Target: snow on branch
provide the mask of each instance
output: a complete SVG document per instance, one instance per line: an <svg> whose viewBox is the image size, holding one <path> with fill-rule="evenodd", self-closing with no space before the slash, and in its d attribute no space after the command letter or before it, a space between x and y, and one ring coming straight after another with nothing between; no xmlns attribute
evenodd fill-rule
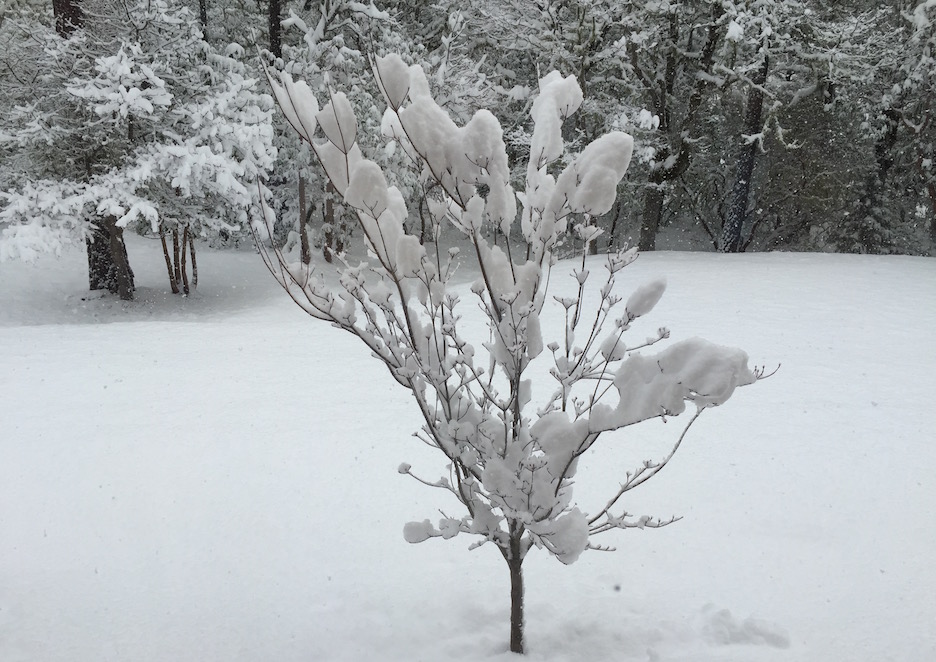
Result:
<svg viewBox="0 0 936 662"><path fill-rule="evenodd" d="M625 300L614 292L618 273L637 257L633 249L608 255L603 280L592 286L587 262L573 269L573 296L547 297L557 244L573 220L587 232L581 219L610 209L634 148L631 136L615 131L590 143L554 178L548 167L563 156L562 123L583 101L577 80L552 72L542 79L531 111L534 129L524 192L515 193L500 123L490 111L479 111L461 127L432 98L424 72L393 54L372 60L376 84L387 102L381 132L402 147L430 185L429 210L464 234L468 251L421 243L403 230L409 207L377 163L366 158L357 143L359 128L344 94L332 90L321 111L308 86L284 73L269 81L283 114L316 155L340 197L355 214L369 254L366 261L354 265L346 255L338 256L337 284L313 266L290 262L285 254L258 242L268 267L297 304L312 315L357 336L400 385L410 391L424 424L416 436L443 454L450 475L435 482L416 477L405 462L398 470L426 485L449 491L464 508L464 516L406 524L403 535L410 542L468 534L497 545L507 560L538 546L568 564L592 547L589 536L614 528L662 526L672 521L610 513L623 494L656 474L669 461L686 432L663 462L649 462L627 476L619 494L591 516L572 498L578 460L603 434L653 418L679 416L691 403L698 414L729 399L737 387L757 381L744 352L696 339L683 340L654 355L644 351L670 337L662 327L654 337L630 344L624 339L634 320L650 313L666 289L662 279L640 287ZM535 404L530 365L537 360L549 362L556 388L546 401ZM467 336L462 298L474 299L487 327L481 338ZM543 313L545 304L555 305L561 321L553 342L544 342ZM479 276L467 289L451 281L458 262ZM510 239L501 247L487 241L493 229ZM272 230L273 212L264 209L264 224ZM510 232L519 214L520 233Z"/></svg>

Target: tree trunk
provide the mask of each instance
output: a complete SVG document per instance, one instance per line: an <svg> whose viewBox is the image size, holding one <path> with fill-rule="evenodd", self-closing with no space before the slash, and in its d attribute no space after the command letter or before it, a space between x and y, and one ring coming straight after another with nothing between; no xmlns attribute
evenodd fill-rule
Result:
<svg viewBox="0 0 936 662"><path fill-rule="evenodd" d="M282 58L281 37L281 17L282 9L281 0L269 0L268 15L269 40L271 53L277 58Z"/></svg>
<svg viewBox="0 0 936 662"><path fill-rule="evenodd" d="M301 260L303 264L308 265L311 263L311 249L308 235L307 220L306 186L303 175L299 173L299 215L298 230L300 238L301 254Z"/></svg>
<svg viewBox="0 0 936 662"><path fill-rule="evenodd" d="M194 233L189 233L189 248L191 260L192 274L192 281L191 285L192 289L197 289L198 285L198 273L195 249L194 239L193 237Z"/></svg>
<svg viewBox="0 0 936 662"><path fill-rule="evenodd" d="M119 295L121 300L133 300L134 286L133 274L130 268L128 256L123 238L123 229L116 225L117 217L109 216L104 221L109 239L109 250L113 263L113 274L110 291Z"/></svg>
<svg viewBox="0 0 936 662"><path fill-rule="evenodd" d="M207 0L199 0L199 19L201 28L203 32L206 31L208 19L207 18ZM207 35L204 36L207 38Z"/></svg>
<svg viewBox="0 0 936 662"><path fill-rule="evenodd" d="M132 300L134 288L133 273L129 265L129 261L123 237L123 230L116 225L116 217L110 216L98 221L92 228L90 238L86 240L88 260L89 286L91 290L105 289L125 300Z"/></svg>
<svg viewBox="0 0 936 662"><path fill-rule="evenodd" d="M653 77L636 66L639 75L649 90L653 108L660 121L658 131L667 138L667 144L657 156L658 164L650 170L644 203L638 246L639 251L655 250L655 238L661 224L665 192L662 187L663 183L676 179L689 168L692 142L685 139L694 126L696 118L708 89L713 86L709 75L713 68L716 49L721 38L719 24L724 10L720 3L711 3L712 14L698 60L697 69L686 107L678 128L673 117L673 109L669 101L672 96L680 96L674 91L680 64L675 56L678 51L679 31L678 12L672 13L669 27L670 33L669 37L674 47L667 59L661 75ZM636 64L635 51L630 51L632 60Z"/></svg>
<svg viewBox="0 0 936 662"><path fill-rule="evenodd" d="M510 538L509 549L505 556L509 568L511 587L510 642L510 652L524 654L524 591L522 569L523 558L521 550L521 541L522 531L517 524L510 523Z"/></svg>
<svg viewBox="0 0 936 662"><path fill-rule="evenodd" d="M109 248L110 244L107 232L102 227L94 226L91 230L90 236L86 241L88 260L89 290L109 289L109 276L113 263Z"/></svg>
<svg viewBox="0 0 936 662"><path fill-rule="evenodd" d="M718 248L719 252L738 253L742 248L742 230L746 219L748 202L758 146L758 141L752 140L749 144L744 146L739 158L736 178L732 190L726 218ZM752 82L753 84L749 92L747 107L742 132L750 136L757 134L761 128L761 121L764 97L763 86L766 82L770 62L764 44L765 51L763 63Z"/></svg>
<svg viewBox="0 0 936 662"><path fill-rule="evenodd" d="M170 284L171 290L173 294L179 294L178 282L176 279L171 256L170 255L164 227L160 224L160 238L162 246Z"/></svg>
<svg viewBox="0 0 936 662"><path fill-rule="evenodd" d="M181 262L180 266L182 287L183 294L187 296L190 292L187 269L186 262L186 254L189 242L189 229L187 224L184 229L181 244Z"/></svg>
<svg viewBox="0 0 936 662"><path fill-rule="evenodd" d="M936 247L936 183L928 183L927 188L931 205L930 224L929 232L930 240L934 247Z"/></svg>
<svg viewBox="0 0 936 662"><path fill-rule="evenodd" d="M336 189L329 179L326 186L326 191L323 216L323 252L326 262L331 263L333 256L333 247L338 243L337 230L335 223L334 205L332 196Z"/></svg>
<svg viewBox="0 0 936 662"><path fill-rule="evenodd" d="M662 180L656 182L658 178L651 174L649 185L645 191L644 206L641 223L638 245L638 251L655 251L655 241L661 221L665 194L662 185Z"/></svg>
<svg viewBox="0 0 936 662"><path fill-rule="evenodd" d="M884 111L885 126L875 145L875 167L867 177L862 198L859 202L857 212L858 228L856 248L861 253L877 253L890 242L887 236L886 220L880 206L883 191L889 171L894 162L893 150L896 143L900 120L900 112L892 107Z"/></svg>
<svg viewBox="0 0 936 662"><path fill-rule="evenodd" d="M74 30L82 26L83 22L83 14L81 7L80 0L53 0L53 14L55 18L55 25L56 31L61 37L66 38L70 36Z"/></svg>
<svg viewBox="0 0 936 662"><path fill-rule="evenodd" d="M607 248L607 252L611 253L615 250L617 243L616 238L617 228L622 212L622 198L619 194L615 200L613 216L608 234Z"/></svg>
<svg viewBox="0 0 936 662"><path fill-rule="evenodd" d="M178 228L176 227L172 229L173 249L173 272L176 283L181 283L181 275L180 262L181 258L180 253L180 248Z"/></svg>

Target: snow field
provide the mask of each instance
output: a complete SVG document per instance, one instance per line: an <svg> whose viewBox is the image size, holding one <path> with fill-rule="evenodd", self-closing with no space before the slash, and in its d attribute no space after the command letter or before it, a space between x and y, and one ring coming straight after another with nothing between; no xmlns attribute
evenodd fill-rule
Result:
<svg viewBox="0 0 936 662"><path fill-rule="evenodd" d="M410 545L401 536L404 522L437 517L456 503L396 472L401 461L431 480L444 470L436 456L410 436L419 424L405 394L354 339L306 317L282 294L253 253L199 253L200 291L186 299L166 294L157 245L136 240L130 246L141 300L130 304L86 294L82 252L42 261L39 269L16 263L0 264L0 660L18 661L507 660L507 567L491 546L468 552L469 537ZM921 661L936 659L936 485L934 390L936 299L936 261L922 258L789 254L721 255L648 253L622 272L618 292L625 296L642 283L665 275L669 288L656 308L627 335L633 341L667 325L674 341L696 336L747 350L753 362L782 369L701 418L669 467L625 501L629 512L685 518L664 530L612 532L602 541L619 548L615 553L588 552L568 568L534 550L526 562L527 636L530 660ZM684 417L605 437L579 469L574 500L585 511L604 503L624 471L666 452ZM562 264L552 274L558 288L571 283Z"/></svg>

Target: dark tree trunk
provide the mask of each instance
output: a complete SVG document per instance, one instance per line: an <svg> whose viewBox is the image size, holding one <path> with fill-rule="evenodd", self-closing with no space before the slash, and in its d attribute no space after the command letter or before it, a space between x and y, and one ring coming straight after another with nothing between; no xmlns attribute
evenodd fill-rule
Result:
<svg viewBox="0 0 936 662"><path fill-rule="evenodd" d="M62 37L66 38L82 25L83 21L83 14L81 7L80 0L53 0L53 14L55 18L55 24L56 32Z"/></svg>
<svg viewBox="0 0 936 662"><path fill-rule="evenodd" d="M927 189L931 205L931 216L929 232L930 240L934 247L936 247L936 183L928 183Z"/></svg>
<svg viewBox="0 0 936 662"><path fill-rule="evenodd" d="M182 278L181 274L180 263L181 258L180 253L180 246L178 229L177 227L172 229L173 249L173 273L176 283L181 283Z"/></svg>
<svg viewBox="0 0 936 662"><path fill-rule="evenodd" d="M875 253L888 244L886 225L881 208L882 194L889 171L894 162L893 150L896 142L901 119L899 111L894 108L889 108L884 111L885 126L875 145L875 167L867 177L862 198L859 202L857 211L858 227L856 250L862 253Z"/></svg>
<svg viewBox="0 0 936 662"><path fill-rule="evenodd" d="M208 9L207 0L199 0L199 19L201 27L203 32L207 29L207 21L208 23L207 13Z"/></svg>
<svg viewBox="0 0 936 662"><path fill-rule="evenodd" d="M113 265L113 259L109 250L110 243L108 234L105 229L96 226L91 229L90 237L86 241L88 260L89 288L93 290L110 289L109 280Z"/></svg>
<svg viewBox="0 0 936 662"><path fill-rule="evenodd" d="M326 191L323 216L323 251L324 257L327 262L331 263L333 258L333 252L340 252L340 240L338 236L338 229L336 225L334 205L332 196L336 189L329 179L326 186Z"/></svg>
<svg viewBox="0 0 936 662"><path fill-rule="evenodd" d="M181 245L181 264L180 266L182 282L182 290L184 295L188 295L190 292L186 261L186 254L189 243L189 230L188 225L184 227Z"/></svg>
<svg viewBox="0 0 936 662"><path fill-rule="evenodd" d="M608 254L615 250L617 243L617 239L618 225L621 218L623 206L621 196L618 195L615 202L612 220L608 233L607 248Z"/></svg>
<svg viewBox="0 0 936 662"><path fill-rule="evenodd" d="M666 61L662 80L653 77L638 65L634 68L649 90L653 108L660 119L659 131L667 137L668 145L659 152L657 165L651 169L645 194L638 249L642 251L655 250L655 238L661 224L665 196L664 185L682 175L690 167L691 143L684 138L692 128L707 90L712 85L709 76L713 67L715 51L720 39L718 23L723 11L719 3L713 3L711 20L701 49L696 72L684 114L679 126L675 125L670 98L676 93L675 88L678 71L682 65L677 58L676 44L679 36L678 13L673 13L670 24L670 40L674 46ZM632 50L631 57L636 66L636 56Z"/></svg>
<svg viewBox="0 0 936 662"><path fill-rule="evenodd" d="M268 13L268 23L270 50L276 58L282 58L281 35L281 19L282 7L281 0L269 0Z"/></svg>
<svg viewBox="0 0 936 662"><path fill-rule="evenodd" d="M176 280L172 260L169 251L165 233L165 228L160 224L160 238L163 251L172 293L175 294L179 294L178 280Z"/></svg>
<svg viewBox="0 0 936 662"><path fill-rule="evenodd" d="M747 214L747 209L758 146L757 140L752 140L749 144L744 146L739 157L736 179L733 186L724 226L718 247L719 252L736 253L742 251L742 232ZM742 133L749 135L757 134L761 128L764 93L763 86L766 82L769 66L769 61L765 47L764 62L754 77L749 95Z"/></svg>
<svg viewBox="0 0 936 662"><path fill-rule="evenodd" d="M655 241L661 221L665 193L661 181L654 181L658 178L651 174L649 185L645 192L643 213L641 219L641 223L638 247L639 251L655 251Z"/></svg>
<svg viewBox="0 0 936 662"><path fill-rule="evenodd" d="M509 569L511 585L510 641L510 652L524 654L524 590L522 568L523 558L521 548L521 542L522 530L518 530L517 525L511 524L510 529L510 547L505 556Z"/></svg>
<svg viewBox="0 0 936 662"><path fill-rule="evenodd" d="M128 256L123 238L123 230L116 225L116 217L110 216L98 221L91 231L91 236L87 241L89 284L91 290L105 289L125 300L133 300L134 276L129 264Z"/></svg>
<svg viewBox="0 0 936 662"><path fill-rule="evenodd" d="M303 175L300 172L299 179L299 215L298 230L300 238L301 256L301 260L303 264L308 265L311 263L311 250L308 233L307 220L306 186Z"/></svg>
<svg viewBox="0 0 936 662"><path fill-rule="evenodd" d="M135 288L133 273L129 264L129 260L123 236L123 229L116 225L117 218L110 216L106 220L109 238L109 246L114 266L114 280L116 287L116 292L122 300L132 300Z"/></svg>
<svg viewBox="0 0 936 662"><path fill-rule="evenodd" d="M197 289L198 285L198 273L193 233L189 233L189 250L191 259L192 273L192 280L191 285L192 289Z"/></svg>
<svg viewBox="0 0 936 662"><path fill-rule="evenodd" d="M191 290L197 289L198 274L193 233L186 224L180 240L178 230L173 228L173 250L171 254L168 245L165 228L160 225L160 238L172 293L188 295ZM190 257L192 278L190 282L187 261Z"/></svg>

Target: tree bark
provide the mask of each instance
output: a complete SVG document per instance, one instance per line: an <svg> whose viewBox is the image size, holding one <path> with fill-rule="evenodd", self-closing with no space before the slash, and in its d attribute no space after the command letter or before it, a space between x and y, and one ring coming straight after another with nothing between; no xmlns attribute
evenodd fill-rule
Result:
<svg viewBox="0 0 936 662"><path fill-rule="evenodd" d="M55 20L55 25L56 31L61 37L66 38L70 36L75 30L81 27L83 23L83 13L81 7L80 0L53 0L53 13Z"/></svg>
<svg viewBox="0 0 936 662"><path fill-rule="evenodd" d="M269 0L268 13L268 21L270 52L277 58L282 58L281 33L281 19L282 7L281 0Z"/></svg>
<svg viewBox="0 0 936 662"><path fill-rule="evenodd" d="M174 277L177 283L181 283L182 277L181 279L180 259L181 261L180 252L180 248L178 228L176 227L172 229L173 251L173 271Z"/></svg>
<svg viewBox="0 0 936 662"><path fill-rule="evenodd" d="M733 186L725 222L718 246L719 252L736 253L742 251L742 231L746 219L752 179L758 146L758 141L752 139L751 142L743 147L739 158L736 179ZM752 80L753 84L749 92L747 107L742 132L750 136L758 133L761 127L764 93L763 86L766 82L770 62L765 48L763 63Z"/></svg>
<svg viewBox="0 0 936 662"><path fill-rule="evenodd" d="M859 202L857 212L858 228L856 249L861 253L876 253L888 242L880 207L882 194L888 174L894 162L893 150L896 143L900 121L900 112L892 107L886 109L883 114L885 122L884 129L875 144L875 166L866 179L863 196Z"/></svg>
<svg viewBox="0 0 936 662"><path fill-rule="evenodd" d="M199 19L201 27L203 32L206 31L208 19L207 18L207 0L199 0Z"/></svg>
<svg viewBox="0 0 936 662"><path fill-rule="evenodd" d="M132 270L130 268L128 256L123 238L123 229L116 225L117 217L109 216L104 221L109 239L109 252L113 262L113 270L109 290L117 295L123 300L132 300L135 288Z"/></svg>
<svg viewBox="0 0 936 662"><path fill-rule="evenodd" d="M299 211L298 230L300 238L301 256L301 260L303 264L308 265L311 263L311 249L308 235L307 220L306 186L303 175L299 173Z"/></svg>
<svg viewBox="0 0 936 662"><path fill-rule="evenodd" d="M657 178L652 173L644 197L644 206L642 215L638 247L638 251L655 251L655 242L662 216L662 212L665 195L662 185L662 181L653 181Z"/></svg>
<svg viewBox="0 0 936 662"><path fill-rule="evenodd" d="M505 555L509 570L511 586L510 643L510 652L524 654L524 590L522 568L523 558L521 546L522 529L516 524L510 523L510 539L509 548Z"/></svg>
<svg viewBox="0 0 936 662"><path fill-rule="evenodd" d="M194 239L193 237L194 233L189 233L189 250L191 259L192 275L192 281L191 285L192 289L197 289L198 285L198 273L195 249Z"/></svg>
<svg viewBox="0 0 936 662"><path fill-rule="evenodd" d="M930 240L934 247L936 247L936 183L928 183L927 189L931 205L930 223L929 232Z"/></svg>
<svg viewBox="0 0 936 662"><path fill-rule="evenodd" d="M326 191L323 216L323 252L326 262L331 263L333 258L333 252L341 251L338 247L338 229L335 223L335 214L334 205L332 197L336 189L329 179L326 185Z"/></svg>
<svg viewBox="0 0 936 662"><path fill-rule="evenodd" d="M161 224L160 227L160 238L163 251L172 293L175 294L179 294L179 289L177 279L176 281L172 260L169 251L164 228Z"/></svg>
<svg viewBox="0 0 936 662"><path fill-rule="evenodd" d="M184 295L188 295L190 292L186 261L186 254L189 242L189 229L187 224L184 229L181 244L181 262L180 267L182 282L182 290Z"/></svg>
<svg viewBox="0 0 936 662"><path fill-rule="evenodd" d="M88 260L89 289L94 290L105 289L125 300L132 300L134 289L134 279L123 238L123 230L116 225L116 217L110 216L99 220L91 229L91 235L86 241Z"/></svg>
<svg viewBox="0 0 936 662"><path fill-rule="evenodd" d="M86 239L88 262L89 290L109 289L108 279L113 261L109 251L109 238L107 232L102 228L95 226L91 229L90 237Z"/></svg>
<svg viewBox="0 0 936 662"><path fill-rule="evenodd" d="M710 74L713 67L715 51L720 39L719 19L724 10L719 3L713 3L711 19L700 54L691 92L679 127L674 126L670 98L673 94L680 64L676 56L676 46L679 34L678 13L673 12L669 28L672 45L671 54L667 57L662 75L654 77L642 70L636 60L636 51L629 51L636 70L648 89L654 110L660 120L659 131L667 136L668 143L658 156L659 161L650 171L645 197L638 248L641 252L655 249L655 238L661 223L665 193L662 187L666 182L676 179L687 170L690 162L691 142L684 139L693 126L706 92L711 85L708 76L699 74Z"/></svg>

